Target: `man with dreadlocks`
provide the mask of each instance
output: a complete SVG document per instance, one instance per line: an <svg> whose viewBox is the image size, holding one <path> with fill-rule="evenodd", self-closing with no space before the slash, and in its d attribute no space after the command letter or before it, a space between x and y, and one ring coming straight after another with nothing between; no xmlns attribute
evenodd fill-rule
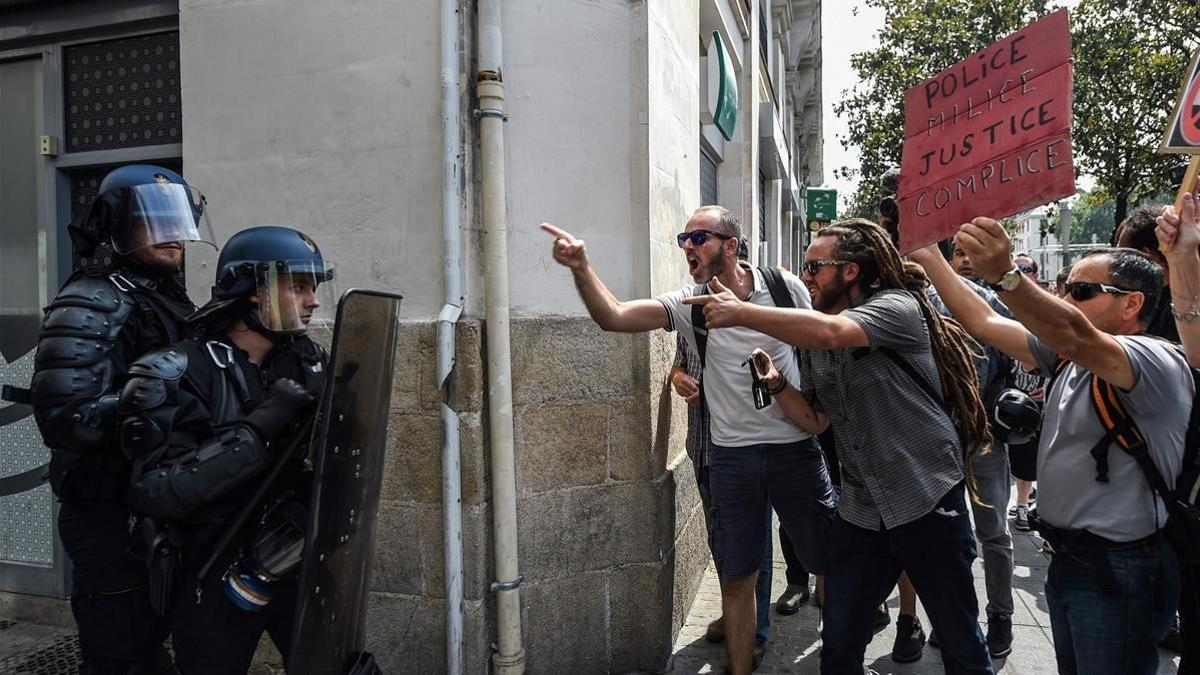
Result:
<svg viewBox="0 0 1200 675"><path fill-rule="evenodd" d="M768 308L746 304L727 291L690 299L688 303L703 304L709 327L747 326L801 348L802 401L816 418L833 424L842 465L842 490L826 585L821 673L860 673L876 608L906 570L936 627L947 673L992 673L991 660L977 619L978 609L970 565L977 552L968 514L964 458L980 451L988 431L967 336L954 321L942 318L926 297L927 279L916 264L903 262L885 229L869 221L853 218L818 231L806 253L802 278L812 294L814 310Z"/></svg>
<svg viewBox="0 0 1200 675"><path fill-rule="evenodd" d="M1179 586L1179 563L1161 531L1167 521L1166 507L1156 495L1137 453L1171 487L1181 466L1187 425L1195 387L1183 353L1170 342L1143 334L1162 290L1162 269L1144 253L1123 247L1089 252L1072 267L1063 300L1040 288L1014 264L1010 241L1001 224L991 218L978 218L962 226L955 240L967 252L981 277L997 291L1016 319L1000 317L962 283L935 251L927 248L912 254L928 271L943 300L972 335L1053 377L1047 389L1036 470L1042 493L1033 523L1053 550L1045 586L1059 673L1154 673L1158 665L1156 641L1165 635L1173 618ZM1124 414L1136 428L1105 424Z"/></svg>

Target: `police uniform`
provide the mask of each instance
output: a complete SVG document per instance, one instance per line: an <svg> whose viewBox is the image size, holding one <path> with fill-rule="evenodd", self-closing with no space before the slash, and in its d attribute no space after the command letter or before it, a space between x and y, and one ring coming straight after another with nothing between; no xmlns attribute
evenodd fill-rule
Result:
<svg viewBox="0 0 1200 675"><path fill-rule="evenodd" d="M184 319L194 308L177 273L155 271L109 249L103 240L121 224L112 208L114 193L153 174L163 182L186 185L178 175L160 168L137 165L114 170L101 185L101 195L82 220L70 226L77 252L92 256L68 281L44 311L30 392L35 418L51 456L49 476L52 490L61 503L58 516L59 534L71 563L71 606L79 631L85 673L142 673L171 672L170 659L161 645L167 630L147 605L145 565L130 548L131 513L123 498L131 466L120 451L115 434L117 396L131 362L146 352L181 339Z"/></svg>
<svg viewBox="0 0 1200 675"><path fill-rule="evenodd" d="M272 585L275 597L259 612L240 609L226 597L221 579L233 562L249 548L268 510L308 503L311 478L295 453L225 551L214 551L214 547L293 439L306 438L310 425L297 423L265 432L253 413L267 399L272 383L283 378L300 383L314 399L324 383L325 352L305 336L278 342L260 366L249 361L247 354L225 337L192 340L145 355L131 367L131 376L120 400L122 446L134 459L133 483L129 492L130 503L153 524L155 536L169 543L170 555L177 556L169 580L152 579L152 588L163 593L172 631L176 663L183 674L245 673L263 630L267 630L284 655L288 651L297 579L294 573ZM215 554L215 562L204 579L196 578L202 567Z"/></svg>

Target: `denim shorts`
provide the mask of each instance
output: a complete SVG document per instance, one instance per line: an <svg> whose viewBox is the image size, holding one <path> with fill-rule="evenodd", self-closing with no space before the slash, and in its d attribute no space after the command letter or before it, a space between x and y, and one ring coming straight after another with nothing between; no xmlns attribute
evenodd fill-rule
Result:
<svg viewBox="0 0 1200 675"><path fill-rule="evenodd" d="M711 522L711 546L718 571L722 578L733 580L750 576L759 568L767 539L770 535L767 516L770 508L774 510L794 547L796 555L809 572L823 574L826 568L828 541L836 515L836 499L822 452L810 438L796 443L782 444L762 444L732 448L713 446L710 460Z"/></svg>

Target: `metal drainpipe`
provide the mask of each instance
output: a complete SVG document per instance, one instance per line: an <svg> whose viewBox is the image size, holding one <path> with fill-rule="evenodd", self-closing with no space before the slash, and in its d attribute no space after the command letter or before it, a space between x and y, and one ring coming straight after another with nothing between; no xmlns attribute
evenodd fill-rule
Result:
<svg viewBox="0 0 1200 675"><path fill-rule="evenodd" d="M456 324L462 312L463 294L461 250L461 164L459 26L458 0L441 0L441 82L442 102L441 117L443 146L442 217L444 249L444 305L438 318L436 363L438 384L441 395L443 528L444 536L444 588L446 608L446 674L461 675L463 671L463 562L459 415L450 406L452 379L456 355Z"/></svg>
<svg viewBox="0 0 1200 675"><path fill-rule="evenodd" d="M486 296L488 383L495 560L495 580L491 588L496 595L497 617L497 639L492 659L495 675L522 675L525 665L525 652L522 648L518 556L512 400L505 180L504 123L507 117L504 111L504 87L502 77L501 0L479 0L477 7L478 17L479 71L477 75L478 117L480 121L480 168L482 179L482 223L485 234L483 262Z"/></svg>

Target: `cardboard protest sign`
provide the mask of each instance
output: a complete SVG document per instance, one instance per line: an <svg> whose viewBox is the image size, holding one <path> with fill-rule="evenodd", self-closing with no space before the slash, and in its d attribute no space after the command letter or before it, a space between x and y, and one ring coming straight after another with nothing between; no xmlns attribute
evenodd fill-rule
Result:
<svg viewBox="0 0 1200 675"><path fill-rule="evenodd" d="M953 235L961 224L981 215L1001 218L1075 193L1070 131L1072 96L1072 66L1066 9L1057 11L975 53L905 92L905 138L899 183L901 252L909 251Z"/></svg>
<svg viewBox="0 0 1200 675"><path fill-rule="evenodd" d="M1167 129L1160 152L1200 154L1200 49L1193 58L1186 76L1180 90L1179 98Z"/></svg>

